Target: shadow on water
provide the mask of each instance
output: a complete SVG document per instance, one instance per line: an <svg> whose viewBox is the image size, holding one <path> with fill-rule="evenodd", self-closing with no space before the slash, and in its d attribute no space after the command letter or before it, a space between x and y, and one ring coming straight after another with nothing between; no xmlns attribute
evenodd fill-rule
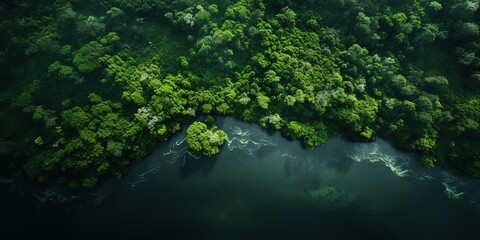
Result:
<svg viewBox="0 0 480 240"><path fill-rule="evenodd" d="M334 169L338 172L346 175L352 166L353 162L348 156L342 155L343 156L338 156L338 158L330 158L327 162L327 166L330 168Z"/></svg>
<svg viewBox="0 0 480 240"><path fill-rule="evenodd" d="M303 159L291 158L287 158L284 162L283 166L284 174L285 177L289 177L299 175L301 175L305 169L305 162Z"/></svg>
<svg viewBox="0 0 480 240"><path fill-rule="evenodd" d="M275 146L261 146L263 147L259 148L255 154L256 157L260 159L264 158L273 152L276 148Z"/></svg>
<svg viewBox="0 0 480 240"><path fill-rule="evenodd" d="M312 179L312 185L318 185L319 179L321 179L322 172L326 169L332 170L333 172L342 174L343 175L347 175L353 164L352 159L345 155L336 153L334 154L319 154L319 156L302 156L298 155L294 158L290 157L289 159L287 156L283 162L283 169L284 177L306 176L310 176Z"/></svg>
<svg viewBox="0 0 480 240"><path fill-rule="evenodd" d="M191 177L199 173L203 176L206 176L213 170L216 163L218 159L218 157L204 157L197 159L193 157L189 156L185 158L185 163L181 166L179 168L180 175L182 179L186 179Z"/></svg>

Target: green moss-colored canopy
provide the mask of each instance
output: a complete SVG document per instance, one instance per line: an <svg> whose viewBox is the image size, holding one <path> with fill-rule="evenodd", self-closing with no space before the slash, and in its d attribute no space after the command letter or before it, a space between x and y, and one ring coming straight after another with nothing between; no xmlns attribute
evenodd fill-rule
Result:
<svg viewBox="0 0 480 240"><path fill-rule="evenodd" d="M220 151L220 147L224 144L225 140L227 140L227 135L224 131L220 130L216 130L216 127L209 129L205 123L199 122L194 122L188 127L187 132L186 138L187 146L192 150L197 153L207 156L212 156L216 154Z"/></svg>
<svg viewBox="0 0 480 240"><path fill-rule="evenodd" d="M132 162L145 157L156 142L166 141L186 123L203 114L232 116L281 133L286 137L302 140L305 146L313 147L322 144L333 134L357 141L372 141L378 136L389 140L396 146L416 154L424 164L450 166L472 176L480 177L480 43L478 0L399 0L355 1L333 0L314 1L266 0L215 1L209 0L105 0L101 1L26 0L0 4L0 100L0 164L3 174L23 174L42 182L60 182L73 187L91 187L104 179L122 177ZM218 152L224 140L223 132L195 123L189 129L189 147L200 154L212 155Z"/></svg>

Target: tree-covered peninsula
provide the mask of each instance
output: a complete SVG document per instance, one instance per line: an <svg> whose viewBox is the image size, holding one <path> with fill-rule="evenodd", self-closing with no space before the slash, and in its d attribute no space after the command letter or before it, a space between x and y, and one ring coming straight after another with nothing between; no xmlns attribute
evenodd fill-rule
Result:
<svg viewBox="0 0 480 240"><path fill-rule="evenodd" d="M195 122L187 128L186 134L186 138L187 146L197 154L201 154L207 156L212 156L218 154L227 137L226 133L222 130L218 130L214 127L210 130L205 123L199 122Z"/></svg>
<svg viewBox="0 0 480 240"><path fill-rule="evenodd" d="M400 148L414 153L427 165L442 165L457 169L470 176L480 177L480 14L478 0L390 0L368 1L346 0L303 1L283 0L43 0L6 0L0 2L0 138L0 168L3 175L26 175L40 182L60 182L73 188L90 187L107 178L119 178L127 172L130 164L146 156L155 143L164 141L201 115L226 115L254 123L293 139L300 139L306 147L314 147L337 135L356 141L373 141L377 136L387 139ZM221 132L196 121L187 130L187 143L195 152L214 155L226 136Z"/></svg>

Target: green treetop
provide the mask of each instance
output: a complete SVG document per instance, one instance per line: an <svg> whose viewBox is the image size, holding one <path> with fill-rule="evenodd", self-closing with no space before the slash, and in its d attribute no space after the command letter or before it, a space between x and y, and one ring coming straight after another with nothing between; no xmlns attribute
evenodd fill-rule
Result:
<svg viewBox="0 0 480 240"><path fill-rule="evenodd" d="M194 122L189 126L187 130L187 134L186 138L188 147L195 152L207 156L212 156L220 152L220 148L224 142L227 138L227 134L221 130L216 130L216 127L209 129L205 123L199 122Z"/></svg>

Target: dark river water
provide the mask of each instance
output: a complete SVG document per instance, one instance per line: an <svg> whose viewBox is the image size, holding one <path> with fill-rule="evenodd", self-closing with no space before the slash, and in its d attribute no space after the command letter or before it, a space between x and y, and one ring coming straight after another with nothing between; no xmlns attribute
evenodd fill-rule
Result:
<svg viewBox="0 0 480 240"><path fill-rule="evenodd" d="M349 142L339 139L332 139L323 146L311 150L303 149L297 141L289 141L277 134L269 135L259 127L230 118L218 118L217 125L227 133L230 139L218 156L211 158L200 158L189 153L184 144L185 132L175 135L169 142L159 145L146 160L136 163L123 179L109 181L90 191L73 192L58 186L41 186L3 179L1 186L1 208L0 239L18 239L22 237L58 239L315 239L480 239L480 181L461 177L441 168L424 168L416 162L413 156L396 150L383 140L367 144Z"/></svg>

